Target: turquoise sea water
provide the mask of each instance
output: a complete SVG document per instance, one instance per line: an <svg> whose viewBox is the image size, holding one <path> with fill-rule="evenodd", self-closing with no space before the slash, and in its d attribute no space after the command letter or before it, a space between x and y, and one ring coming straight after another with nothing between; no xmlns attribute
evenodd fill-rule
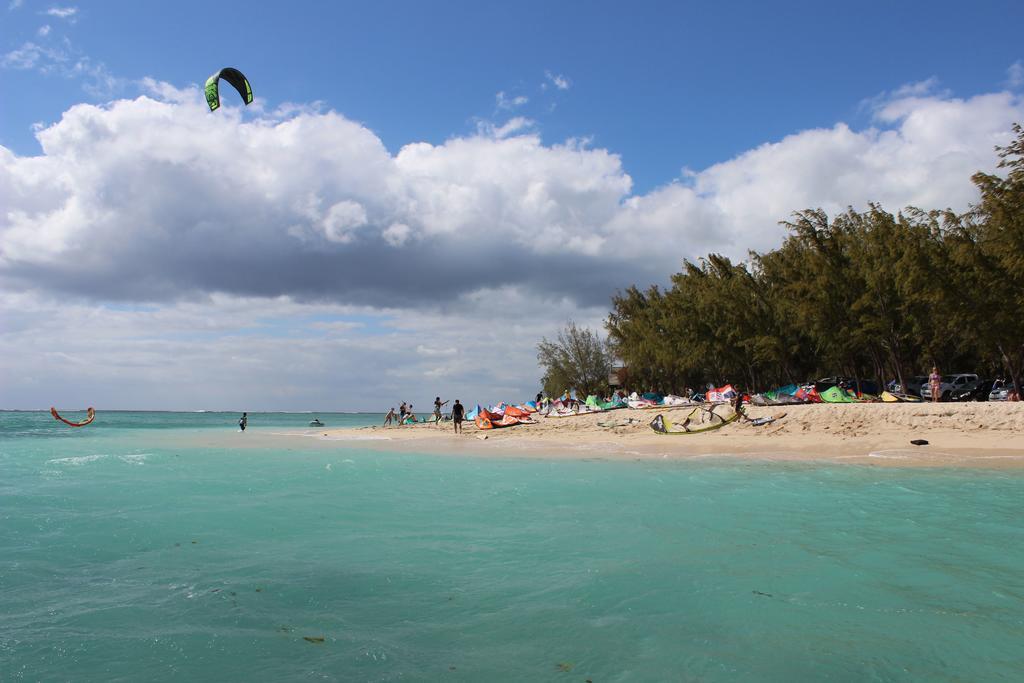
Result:
<svg viewBox="0 0 1024 683"><path fill-rule="evenodd" d="M235 413L101 413L90 427L72 431L43 413L0 413L0 681L30 681L440 681L1019 681L1024 668L1024 475L1017 472L889 469L760 463L723 459L630 462L525 459L393 453L363 444L274 435L305 431L311 415L251 415L250 431L238 433ZM382 416L319 414L328 427L376 423Z"/></svg>

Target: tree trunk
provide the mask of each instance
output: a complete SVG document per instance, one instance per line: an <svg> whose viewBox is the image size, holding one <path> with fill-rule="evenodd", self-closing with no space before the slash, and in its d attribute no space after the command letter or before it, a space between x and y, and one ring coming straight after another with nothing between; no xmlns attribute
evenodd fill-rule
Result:
<svg viewBox="0 0 1024 683"><path fill-rule="evenodd" d="M1020 383L1020 375L1021 363L1014 363L1006 352L1001 344L997 344L998 349L1003 362L1004 367L1010 375L1014 390L1018 400L1022 399Z"/></svg>

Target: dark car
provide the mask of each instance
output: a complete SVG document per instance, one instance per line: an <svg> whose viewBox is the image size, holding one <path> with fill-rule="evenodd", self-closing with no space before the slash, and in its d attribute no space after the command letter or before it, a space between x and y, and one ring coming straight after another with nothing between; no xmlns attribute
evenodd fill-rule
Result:
<svg viewBox="0 0 1024 683"><path fill-rule="evenodd" d="M994 385L994 380L989 380L979 379L975 381L967 383L963 388L951 390L945 400L957 402L972 401L988 401Z"/></svg>
<svg viewBox="0 0 1024 683"><path fill-rule="evenodd" d="M906 387L901 387L897 383L896 392L917 396L921 395L922 387L928 383L928 376L914 376L905 378Z"/></svg>

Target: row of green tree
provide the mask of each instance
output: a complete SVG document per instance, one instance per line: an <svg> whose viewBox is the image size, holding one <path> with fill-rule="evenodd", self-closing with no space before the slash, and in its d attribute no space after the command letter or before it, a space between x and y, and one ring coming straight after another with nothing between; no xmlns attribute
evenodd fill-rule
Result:
<svg viewBox="0 0 1024 683"><path fill-rule="evenodd" d="M748 261L739 263L717 254L685 264L666 289L632 287L614 297L607 325L612 350L628 368L630 386L678 393L689 387L732 381L751 391L836 374L881 382L924 374L935 364L945 372L976 371L1020 380L1024 357L1024 129L1014 125L1015 141L1000 149L1000 174L977 173L971 178L980 192L980 202L966 213L908 208L894 215L876 204L861 212L853 210L831 218L822 210L804 210L784 223L790 232L780 248L764 253L750 253Z"/></svg>

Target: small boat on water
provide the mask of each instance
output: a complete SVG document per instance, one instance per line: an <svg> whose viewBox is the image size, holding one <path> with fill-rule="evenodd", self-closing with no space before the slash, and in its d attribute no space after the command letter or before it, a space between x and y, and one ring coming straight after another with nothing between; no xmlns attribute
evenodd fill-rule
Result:
<svg viewBox="0 0 1024 683"><path fill-rule="evenodd" d="M314 418L314 420L310 421L309 424L310 427L320 427L324 426L324 422L323 424L319 419L320 418Z"/></svg>

